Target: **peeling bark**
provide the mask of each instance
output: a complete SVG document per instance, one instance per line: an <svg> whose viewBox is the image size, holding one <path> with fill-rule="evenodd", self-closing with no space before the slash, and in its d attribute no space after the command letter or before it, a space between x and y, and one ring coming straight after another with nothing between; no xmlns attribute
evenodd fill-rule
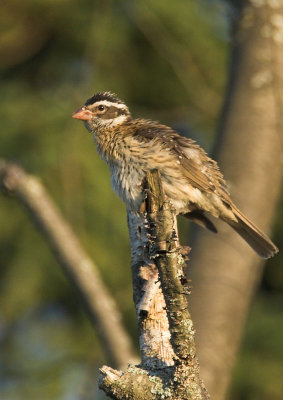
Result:
<svg viewBox="0 0 283 400"><path fill-rule="evenodd" d="M141 364L137 366L129 366L125 372L117 371L105 366L101 370L99 385L111 398L118 400L155 400L159 399L186 400L208 400L209 396L199 377L199 369L194 340L194 330L188 308L186 297L188 290L183 284L184 252L179 244L175 213L170 203L166 200L161 184L159 171L148 173L145 185L145 212L135 213L128 210L128 222L131 246L134 299L137 313L140 338Z"/></svg>

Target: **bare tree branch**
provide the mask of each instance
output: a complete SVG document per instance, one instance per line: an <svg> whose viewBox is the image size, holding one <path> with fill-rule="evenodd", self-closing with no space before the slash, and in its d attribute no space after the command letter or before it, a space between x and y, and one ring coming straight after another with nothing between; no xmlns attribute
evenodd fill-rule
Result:
<svg viewBox="0 0 283 400"><path fill-rule="evenodd" d="M83 249L71 227L64 219L60 212L38 179L33 176L26 174L23 169L16 165L2 160L0 163L0 188L14 194L19 201L26 207L35 223L40 227L40 232L42 233L54 252L58 261L71 281L77 289L86 306L92 321L97 329L98 336L103 344L104 348L109 360L114 366L123 367L131 360L135 360L134 354L129 336L123 327L121 315L113 299L104 285L99 275L97 267Z"/></svg>
<svg viewBox="0 0 283 400"><path fill-rule="evenodd" d="M101 369L100 386L111 398L119 400L156 400L165 398L175 400L206 400L210 398L199 377L199 367L196 355L194 339L194 331L187 305L186 296L187 290L182 284L184 260L179 243L176 227L176 217L170 203L166 201L161 184L160 176L158 170L147 174L146 188L145 213L135 213L128 210L128 223L131 243L134 296L138 319L142 363L138 366L129 366L126 372L117 371L105 366ZM159 281L157 274L157 269L159 273ZM146 303L146 307L140 306Z"/></svg>

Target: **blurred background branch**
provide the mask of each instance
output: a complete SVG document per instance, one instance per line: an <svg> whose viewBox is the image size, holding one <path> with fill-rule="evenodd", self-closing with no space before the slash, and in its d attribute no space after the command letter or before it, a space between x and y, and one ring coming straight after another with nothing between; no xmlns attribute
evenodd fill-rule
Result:
<svg viewBox="0 0 283 400"><path fill-rule="evenodd" d="M280 194L282 173L282 146L283 140L282 117L283 73L283 24L279 26L275 23L277 19L283 22L283 7L273 7L264 2L242 1L235 19L230 67L230 77L216 144L215 155L228 182L232 197L242 210L266 232L270 232L275 217ZM220 233L212 237L208 233L199 231L193 249L191 274L194 285L192 300L193 316L197 331L197 343L201 366L202 376L212 397L219 400L226 399L235 361L251 301L262 278L263 268L263 261L250 251L244 242L240 239L228 228L219 224L218 229ZM277 39L280 30L281 37Z"/></svg>
<svg viewBox="0 0 283 400"><path fill-rule="evenodd" d="M83 249L78 239L53 202L40 181L33 176L26 174L24 170L17 165L0 160L0 187L12 194L22 203L52 249L58 261L83 301L98 334L109 361L112 365L118 368L124 368L130 361L134 362L135 358L130 339L122 323L122 317L113 299L104 285L95 264Z"/></svg>

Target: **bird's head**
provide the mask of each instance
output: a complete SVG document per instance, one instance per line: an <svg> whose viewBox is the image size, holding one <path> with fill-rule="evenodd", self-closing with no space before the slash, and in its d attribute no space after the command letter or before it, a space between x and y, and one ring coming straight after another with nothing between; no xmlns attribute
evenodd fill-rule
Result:
<svg viewBox="0 0 283 400"><path fill-rule="evenodd" d="M72 118L78 119L84 121L85 125L90 132L94 132L100 128L108 128L117 125L121 125L131 117L130 113L128 108L123 101L122 101L114 94L110 92L99 92L87 100L84 106L79 109L72 114Z"/></svg>

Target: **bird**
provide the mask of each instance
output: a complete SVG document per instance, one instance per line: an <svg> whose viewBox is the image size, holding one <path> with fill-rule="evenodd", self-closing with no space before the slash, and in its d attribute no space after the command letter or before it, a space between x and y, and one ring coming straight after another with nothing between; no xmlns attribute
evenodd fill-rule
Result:
<svg viewBox="0 0 283 400"><path fill-rule="evenodd" d="M123 200L130 211L139 212L143 200L143 184L147 171L159 170L162 184L166 197L171 203L177 214L180 214L217 234L215 226L208 215L221 219L232 227L250 246L259 256L265 259L272 257L279 251L275 244L254 224L238 209L231 199L223 176L216 161L210 158L202 148L192 139L180 135L170 127L151 120L139 118L133 118L127 105L116 94L107 91L97 93L87 100L84 105L72 114L73 118L83 121L89 132L93 134L98 153L109 166L111 174L111 185L116 194Z"/></svg>

